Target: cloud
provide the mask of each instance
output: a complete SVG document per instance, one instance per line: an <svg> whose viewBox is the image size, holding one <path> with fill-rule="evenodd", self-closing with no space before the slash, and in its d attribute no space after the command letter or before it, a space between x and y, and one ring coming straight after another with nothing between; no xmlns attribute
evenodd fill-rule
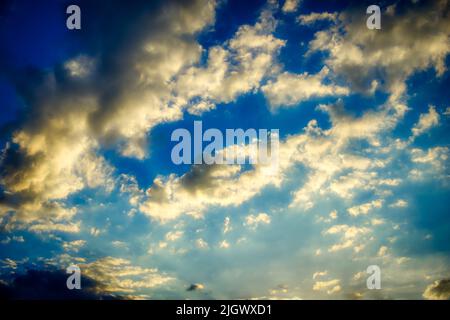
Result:
<svg viewBox="0 0 450 320"><path fill-rule="evenodd" d="M364 27L367 16L361 13L362 8L354 8L339 15L339 24L326 30L316 32L314 40L309 45L310 53L317 51L326 51L330 56L324 61L336 75L344 76L349 82L354 90L365 92L372 92L378 87L390 93L392 101L397 101L405 92L406 87L405 80L416 71L424 70L430 67L434 68L438 76L442 75L445 71L445 57L450 51L448 36L450 32L450 22L447 0L438 0L425 3L416 3L397 14L383 14L382 31L378 32Z"/></svg>
<svg viewBox="0 0 450 320"><path fill-rule="evenodd" d="M9 237L9 236L4 239L0 241L1 244L7 244L11 242L11 241L13 242L24 243L25 241L24 237L22 236L15 236Z"/></svg>
<svg viewBox="0 0 450 320"><path fill-rule="evenodd" d="M318 277L322 277L327 275L329 273L326 271L323 271L319 272L315 272L313 275L313 280L314 280Z"/></svg>
<svg viewBox="0 0 450 320"><path fill-rule="evenodd" d="M325 291L330 295L338 292L341 291L340 280L338 279L332 279L334 280L324 281L316 281L313 286L313 290L316 291Z"/></svg>
<svg viewBox="0 0 450 320"><path fill-rule="evenodd" d="M424 299L435 300L449 300L450 298L450 279L441 279L443 280L438 280L431 284L427 286L423 294Z"/></svg>
<svg viewBox="0 0 450 320"><path fill-rule="evenodd" d="M439 115L436 111L434 106L429 106L429 110L428 113L422 114L421 114L418 122L412 129L413 138L414 137L416 137L422 134L427 131L433 127L437 126L439 123L440 116Z"/></svg>
<svg viewBox="0 0 450 320"><path fill-rule="evenodd" d="M205 210L213 206L236 206L246 201L260 192L263 187L269 184L276 184L279 179L278 173L279 167L275 161L267 165L257 164L250 170L243 170L242 165L221 165L217 164L209 165L193 165L187 173L181 176L173 174L166 177L159 176L153 181L153 185L147 190L147 198L140 204L139 209L145 214L161 222L172 220L183 214L199 217L203 215ZM236 145L231 148L237 148L240 154L249 154L250 148Z"/></svg>
<svg viewBox="0 0 450 320"><path fill-rule="evenodd" d="M88 56L82 55L80 56L68 61L64 64L64 68L68 71L68 73L71 77L75 77L84 78L90 76L94 70L96 61Z"/></svg>
<svg viewBox="0 0 450 320"><path fill-rule="evenodd" d="M223 230L223 234L225 234L231 231L232 230L230 217L225 217L224 221Z"/></svg>
<svg viewBox="0 0 450 320"><path fill-rule="evenodd" d="M384 179L378 176L377 170L386 166L386 161L377 159L373 154L366 155L362 152L353 152L347 146L356 141L366 141L375 148L381 147L382 140L397 124L402 118L405 111L404 107L386 105L375 111L369 110L357 118L345 110L343 103L340 99L337 103L326 105L319 105L318 109L326 112L330 117L332 125L327 131L319 128L315 120L310 121L306 129L307 137L303 143L297 146L298 152L296 160L311 170L305 184L299 189L295 191L291 207L300 206L309 210L314 204L312 198L316 195L323 195L329 193L333 193L343 198L352 198L354 190L366 189L375 190L381 187L398 185L398 180Z"/></svg>
<svg viewBox="0 0 450 320"><path fill-rule="evenodd" d="M123 156L141 158L147 156L147 133L157 124L181 119L184 111L199 114L214 107L216 103L231 102L239 95L258 89L263 78L277 71L276 55L285 42L272 36L276 22L272 15L274 7L268 4L255 24L240 26L235 35L223 44L209 48L206 66L200 65L202 49L195 37L215 21L215 1L199 0L182 4L171 2L155 10L144 19L133 19L133 15L139 15L145 10L145 4L138 4L129 10L131 16L124 23L133 23L132 37L118 37L112 51L102 52L103 58L101 62L87 55L80 55L67 61L62 66L47 72L35 71L19 92L27 92L27 100L36 116L28 119L14 132L12 142L3 150L0 163L0 183L6 192L0 197L1 204L0 213L15 212L10 225L15 226L14 222L29 223L37 220L41 225L33 230L44 230L43 224L61 225L60 221L70 221L74 214L63 216L59 212L73 210L62 206L61 202L71 195L87 188L103 187L108 192L114 188L114 169L98 152L102 149L114 148ZM138 188L126 190L130 195L130 203L136 206L141 195ZM100 29L100 33L110 34L111 30ZM120 66L113 61L123 61ZM168 216L177 214L169 211ZM143 211L150 211L143 205ZM111 45L106 40L106 47Z"/></svg>
<svg viewBox="0 0 450 320"><path fill-rule="evenodd" d="M85 246L86 242L85 240L73 240L75 241L65 242L62 245L62 246L65 251L69 251L78 252L81 247Z"/></svg>
<svg viewBox="0 0 450 320"><path fill-rule="evenodd" d="M301 1L302 0L285 0L283 5L282 7L282 11L286 13L288 13L295 12L297 9Z"/></svg>
<svg viewBox="0 0 450 320"><path fill-rule="evenodd" d="M9 258L5 258L7 259L1 260L3 267L4 267L15 270L20 262L13 260Z"/></svg>
<svg viewBox="0 0 450 320"><path fill-rule="evenodd" d="M312 13L304 15L301 15L297 18L298 22L302 25L309 25L313 24L318 21L322 21L327 20L332 22L336 22L337 20L338 14L336 13L322 12L320 13Z"/></svg>
<svg viewBox="0 0 450 320"><path fill-rule="evenodd" d="M245 217L245 222L244 224L250 228L253 229L257 228L260 224L269 224L271 223L271 219L269 215L263 212L262 212L255 215L252 214Z"/></svg>
<svg viewBox="0 0 450 320"><path fill-rule="evenodd" d="M276 38L272 35L277 21L272 17L272 9L270 5L263 10L257 23L253 26L247 25L240 26L234 36L223 45L211 47L208 51L208 58L205 66L192 66L177 76L173 82L174 105L181 106L188 106L189 113L199 114L215 107L216 102L227 103L235 100L238 95L253 91L258 89L263 78L278 71L278 67L275 58L280 49L285 45L285 41Z"/></svg>
<svg viewBox="0 0 450 320"><path fill-rule="evenodd" d="M169 232L165 235L165 239L168 241L172 241L170 242L177 241L179 239L183 236L183 231L177 230L178 231L173 231Z"/></svg>
<svg viewBox="0 0 450 320"><path fill-rule="evenodd" d="M334 225L323 232L327 235L331 234L332 235L337 234L341 236L341 238L339 242L332 245L328 250L330 252L334 252L342 250L348 248L353 247L354 251L356 252L360 251L360 247L365 245L361 242L358 246L358 242L365 240L365 236L371 232L370 228L364 227L351 226L344 224L339 225Z"/></svg>
<svg viewBox="0 0 450 320"><path fill-rule="evenodd" d="M202 290L204 289L204 285L199 283L195 284L191 284L186 290L187 291L195 291Z"/></svg>
<svg viewBox="0 0 450 320"><path fill-rule="evenodd" d="M80 230L80 223L67 223L65 224L55 223L49 222L51 223L39 223L31 225L28 229L29 230L38 233L64 232L67 233L78 233Z"/></svg>
<svg viewBox="0 0 450 320"><path fill-rule="evenodd" d="M328 96L333 96L348 95L349 91L348 88L332 84L325 84L324 81L329 72L329 68L325 67L317 74L311 76L308 73L296 74L285 72L277 76L274 81L270 81L265 85L261 89L268 100L273 109L280 107L291 106L295 105L313 98Z"/></svg>
<svg viewBox="0 0 450 320"><path fill-rule="evenodd" d="M168 283L174 280L174 278L160 273L156 268L145 268L138 266L132 265L130 261L122 258L109 257L105 257L92 262L83 264L79 264L83 276L85 275L95 280L98 284L98 288L103 292L117 292L130 294L139 289L145 289L154 288Z"/></svg>
<svg viewBox="0 0 450 320"><path fill-rule="evenodd" d="M359 117L354 117L345 110L341 100L334 105L319 105L319 110L324 111L331 117L332 126L325 131L319 127L316 120L311 120L301 133L292 135L279 142L279 161L264 165L257 164L245 171L241 165L193 165L186 174L179 176L172 174L165 176L159 176L153 181L153 185L146 191L146 198L140 203L139 208L143 213L164 223L185 214L200 218L208 208L216 206L220 207L237 206L257 195L266 187L270 185L278 187L288 178L287 172L295 165L300 164L311 170L304 185L294 192L291 207L302 206L307 209L313 206L312 198L319 193L334 193L344 198L351 198L354 191L364 188L371 190L399 185L399 180L388 178L378 177L376 170L387 165L382 161L369 156L351 153L347 148L352 141L366 140L375 147L379 147L381 138L394 127L403 116L404 109L385 106L376 111L369 110ZM240 153L247 155L250 150L249 147L234 145ZM339 177L338 173L347 173Z"/></svg>
<svg viewBox="0 0 450 320"><path fill-rule="evenodd" d="M41 300L45 299L52 300L112 300L123 299L124 297L107 293L96 292L98 283L94 280L88 277L81 277L81 284L82 290L67 290L66 283L68 276L64 270L50 269L52 270L38 270L30 269L24 274L19 274L15 276L7 282L0 282L0 296L2 300Z"/></svg>
<svg viewBox="0 0 450 320"><path fill-rule="evenodd" d="M146 137L149 130L157 124L182 118L182 109L169 106L171 91L170 80L184 68L191 65L200 58L201 48L195 38L198 33L215 21L215 1L198 0L184 3L169 2L138 19L150 4L142 2L127 8L128 15L120 18L121 32L115 32L103 19L111 20L111 16L121 11L122 3L112 3L110 9L96 8L97 4L85 4L87 8L98 10L98 27L93 34L83 34L88 45L92 37L105 39L102 46L95 46L94 53L103 58L99 61L88 55L79 55L52 69L44 71L34 70L17 71L11 79L25 79L17 82L16 88L30 110L30 114L13 133L12 140L3 151L0 160L0 173L2 216L7 212L15 212L11 222L29 223L35 221L47 224L70 219L75 214L61 216L61 210L65 210L59 201L63 201L69 196L86 188L102 188L110 192L114 186L113 167L97 152L102 148L113 148L124 156L142 158L146 156ZM108 35L118 33L113 41ZM41 226L33 230L43 230Z"/></svg>
<svg viewBox="0 0 450 320"><path fill-rule="evenodd" d="M386 255L388 252L389 248L386 246L381 246L378 251L377 256L382 257L386 256Z"/></svg>
<svg viewBox="0 0 450 320"><path fill-rule="evenodd" d="M224 240L220 242L219 247L220 248L224 249L228 249L230 246L229 242L225 240Z"/></svg>
<svg viewBox="0 0 450 320"><path fill-rule="evenodd" d="M347 210L350 215L353 216L357 216L362 214L365 215L369 213L372 209L377 208L381 208L383 204L383 200L378 199L364 204L352 207Z"/></svg>
<svg viewBox="0 0 450 320"><path fill-rule="evenodd" d="M208 248L208 244L204 239L200 238L196 240L195 243L197 247L197 248L202 249L206 249Z"/></svg>
<svg viewBox="0 0 450 320"><path fill-rule="evenodd" d="M407 201L402 199L398 199L397 201L389 205L389 207L394 208L403 208L408 206L408 202Z"/></svg>
<svg viewBox="0 0 450 320"><path fill-rule="evenodd" d="M427 150L423 150L418 148L411 148L410 153L411 161L418 165L409 172L411 179L415 180L434 179L445 179L449 176L446 174L447 166L447 160L449 156L449 151L448 147L443 147L440 146L436 147L432 147Z"/></svg>

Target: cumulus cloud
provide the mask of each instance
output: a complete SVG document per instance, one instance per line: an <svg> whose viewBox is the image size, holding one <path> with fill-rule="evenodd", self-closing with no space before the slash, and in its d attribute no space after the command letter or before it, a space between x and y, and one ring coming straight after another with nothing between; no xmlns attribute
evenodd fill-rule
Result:
<svg viewBox="0 0 450 320"><path fill-rule="evenodd" d="M424 299L435 300L449 300L450 298L450 279L441 279L443 280L438 280L431 284L427 286L423 294Z"/></svg>
<svg viewBox="0 0 450 320"><path fill-rule="evenodd" d="M292 106L313 98L328 96L333 96L348 95L349 91L348 88L332 84L325 84L324 80L329 72L329 68L325 67L317 74L311 75L307 73L299 74L294 74L285 72L277 76L277 77L274 81L270 81L261 88L268 101L273 109L284 106Z"/></svg>
<svg viewBox="0 0 450 320"><path fill-rule="evenodd" d="M439 179L448 179L447 168L448 168L449 148L445 147L437 146L439 147L432 147L427 150L416 148L411 148L410 153L411 161L418 166L410 170L409 175L412 180Z"/></svg>
<svg viewBox="0 0 450 320"><path fill-rule="evenodd" d="M226 249L228 249L230 246L229 242L225 240L221 241L219 244L219 248Z"/></svg>
<svg viewBox="0 0 450 320"><path fill-rule="evenodd" d="M378 251L377 255L380 257L382 257L386 256L387 252L388 254L389 248L386 246L381 246Z"/></svg>
<svg viewBox="0 0 450 320"><path fill-rule="evenodd" d="M268 75L276 73L279 68L276 62L276 56L279 50L285 45L285 41L278 39L272 35L277 21L272 17L272 10L270 6L262 12L258 21L254 26L246 25L240 26L233 38L221 46L215 46L209 49L206 66L192 66L177 76L173 83L174 105L183 106L188 105L188 112L198 114L215 107L216 103L220 102L225 103L233 101L238 95L258 89L263 78Z"/></svg>
<svg viewBox="0 0 450 320"><path fill-rule="evenodd" d="M259 89L264 77L274 78L261 88L273 106L294 104L312 97L349 94L347 88L323 82L330 71L326 66L317 75L280 73L275 57L285 42L272 35L276 23L270 6L262 12L258 21L253 25L240 26L233 38L220 45L209 48L205 65L199 63L202 49L195 39L196 35L215 21L215 3L198 1L182 6L170 3L155 19L147 19L139 25L144 29L161 30L165 32L137 33L130 46L111 53L112 57L120 57L124 64L109 66L118 80L114 88L107 80L104 88L92 85L106 76L91 57L83 56L76 57L63 65L62 75L67 78L62 84L56 81L57 74L38 74L38 80L44 79L39 89L44 92L49 92L53 99L30 97L29 102L35 104L37 117L29 120L14 134L13 145L8 145L1 157L1 182L6 191L1 198L1 215L14 210L15 220L40 223L33 230L50 229L49 224L59 229L76 214L76 209L63 207L62 201L72 194L89 187L96 188L101 186L110 191L114 185L113 169L102 156L97 155L98 148L113 146L124 156L144 157L146 152L146 135L156 124L180 119L184 110L200 113L215 107L216 103L233 101L238 95ZM313 170L305 185L294 194L293 206L300 203L312 207L311 195L323 191L324 184L331 182L329 190L348 198L352 189L374 178L374 173L363 171L377 165L367 158L342 152L351 139L368 139L373 145L378 143L378 134L394 127L407 108L401 104L389 105L377 111L366 112L362 117L353 117L345 112L341 102L334 105L323 105L319 108L329 114L332 124L331 129L323 130L312 120L305 129L306 133L287 138L281 150L286 158L279 168L257 166L247 171L238 166L194 166L190 172L180 177L173 175L157 177L145 195L131 178L123 177L119 181L121 191L130 193L130 203L146 214L162 221L175 218L184 212L198 217L209 206L238 205L259 193L267 185L279 186L287 170L298 162ZM333 175L350 168L361 171L335 181L330 181ZM336 45L345 47L352 35L351 31L347 36L338 35ZM328 65L334 72L339 71L333 49ZM328 49L317 46L320 34L311 44L311 50ZM73 90L65 90L67 85Z"/></svg>
<svg viewBox="0 0 450 320"><path fill-rule="evenodd" d="M283 5L282 7L282 11L286 13L295 12L297 9L301 1L302 0L285 0Z"/></svg>
<svg viewBox="0 0 450 320"><path fill-rule="evenodd" d="M381 208L383 204L383 200L378 199L364 204L352 207L348 209L348 213L352 216L365 215L369 213L372 209L377 208Z"/></svg>
<svg viewBox="0 0 450 320"><path fill-rule="evenodd" d="M279 165L275 161L266 165L256 165L250 170L244 170L242 165L221 165L217 164L209 165L193 165L189 172L181 176L173 174L166 177L159 176L153 181L153 185L147 190L147 198L140 204L139 209L145 214L162 222L174 219L182 214L186 214L196 217L202 216L206 209L213 206L236 206L246 201L260 192L265 185L272 184L276 185L280 179L278 175ZM249 155L250 149L244 146L232 146L239 149L243 154Z"/></svg>
<svg viewBox="0 0 450 320"><path fill-rule="evenodd" d="M378 176L377 169L386 166L385 161L378 161L373 155L355 154L348 149L348 145L355 141L366 141L376 148L381 146L381 141L385 135L393 129L402 118L405 111L405 107L387 105L375 111L367 111L359 117L355 117L346 111L341 100L336 103L328 105L320 105L318 109L328 113L332 123L331 129L323 130L319 128L316 121L310 121L307 128L308 138L305 143L298 146L298 161L312 170L305 184L295 192L291 207L300 206L308 210L315 204L312 200L314 195L322 195L328 193L333 193L343 198L352 198L354 190L362 189L375 190L381 187L397 185L398 181L390 179L385 179Z"/></svg>
<svg viewBox="0 0 450 320"><path fill-rule="evenodd" d="M410 75L419 70L424 70L430 67L434 68L438 76L442 75L445 71L445 57L450 51L449 39L450 29L449 9L447 0L438 0L425 2L415 3L409 8L392 12L383 15L382 32L377 32L364 27L366 16L361 13L362 8L340 13L338 25L316 33L314 39L310 44L310 52L325 51L330 54L325 63L338 75L344 76L349 82L354 90L365 92L371 92L378 87L390 93L393 100L398 100L405 92L406 87L405 81ZM380 80L372 82L375 78Z"/></svg>
<svg viewBox="0 0 450 320"><path fill-rule="evenodd" d="M85 246L86 242L85 240L73 240L75 241L64 242L62 245L65 251L69 251L78 252L81 247Z"/></svg>
<svg viewBox="0 0 450 320"><path fill-rule="evenodd" d="M127 7L130 16L123 21L121 28L128 31L123 34L124 38L116 36L113 46L107 35L113 33L107 24L102 24L103 15L99 14L99 27L94 36L105 38L101 66L97 66L95 59L86 55L76 57L49 71L26 71L22 76L27 81L17 83L17 90L31 110L31 114L13 134L12 140L3 151L0 160L0 182L4 191L0 198L2 208L0 214L4 215L8 212L14 212L13 221L25 222L40 221L46 224L69 220L74 213L60 203L70 195L86 188L104 187L107 192L114 188L113 169L98 152L101 147L116 148L122 155L143 158L146 154L146 134L157 123L181 118L181 109L169 106L170 89L169 80L184 67L191 65L200 58L201 49L195 38L196 34L214 22L215 16L215 1L198 0L183 4L172 2L152 12L141 19L137 19L149 4L142 3ZM110 13L122 12L120 3L112 3ZM134 24L137 28L122 28L124 24ZM97 4L85 4L88 8ZM106 15L109 22L112 15ZM86 35L88 43L91 35ZM33 230L43 230L42 226Z"/></svg>
<svg viewBox="0 0 450 320"><path fill-rule="evenodd" d="M186 214L196 217L202 216L208 208L216 206L236 206L241 204L260 193L264 188L270 185L278 187L286 180L288 171L296 164L301 164L310 170L307 180L293 195L292 207L301 206L308 209L313 206L313 197L322 193L334 193L344 198L350 198L353 191L363 188L374 190L398 185L399 181L395 179L379 177L376 170L385 166L384 162L370 157L351 153L347 148L349 143L355 140L365 140L376 146L380 146L380 138L392 129L403 116L404 109L385 107L375 111L368 111L359 117L354 117L344 109L343 103L339 101L332 105L321 105L318 109L326 112L331 117L332 127L326 130L321 129L315 120L311 120L301 133L289 136L279 143L279 161L263 165L257 164L245 171L241 165L193 165L188 173L180 176L173 174L166 176L158 176L147 191L147 196L139 206L140 210L147 215L163 222L174 219L182 214ZM237 145L232 147L237 149L243 154L247 154L251 149Z"/></svg>
<svg viewBox="0 0 450 320"><path fill-rule="evenodd" d="M341 291L340 280L338 279L331 279L333 280L325 281L316 281L313 286L313 290L316 291L324 291L328 294L330 295L338 292Z"/></svg>
<svg viewBox="0 0 450 320"><path fill-rule="evenodd" d="M267 214L263 212L262 212L255 215L252 214L245 217L245 225L252 229L255 229L258 225L263 224L270 224L271 220L270 216Z"/></svg>
<svg viewBox="0 0 450 320"><path fill-rule="evenodd" d="M170 242L176 241L182 237L183 235L183 231L178 230L176 231L171 231L169 232L165 235L165 239L168 241L172 241Z"/></svg>
<svg viewBox="0 0 450 320"><path fill-rule="evenodd" d="M114 188L114 170L98 152L101 148L114 148L123 156L141 158L147 157L147 134L155 126L162 123L181 119L184 111L199 114L215 107L216 103L232 102L238 95L258 89L263 78L278 72L279 67L276 62L276 55L285 42L272 36L276 23L272 15L274 5L268 4L255 24L240 26L235 35L223 44L209 48L206 64L201 65L202 48L196 39L197 34L210 26L215 20L216 1L196 0L184 4L169 2L141 19L133 19L134 15L140 15L145 9L146 4L137 4L128 10L131 18L125 22L135 24L123 36L114 40L114 46L105 41L112 50L106 50L101 61L86 55L81 55L67 61L55 70L28 75L28 81L19 92L24 94L35 115L27 120L13 134L12 143L6 146L0 159L0 182L5 191L0 198L1 204L0 213L3 217L8 212L14 212L13 221L26 222L38 221L47 224L70 220L76 213L60 204L69 196L86 188L104 187L107 192ZM125 190L130 194L130 203L136 206L140 196L138 188ZM111 30L100 29L100 36L111 34Z"/></svg>
<svg viewBox="0 0 450 320"><path fill-rule="evenodd" d="M367 234L371 232L370 228L364 227L351 226L343 224L341 225L335 225L331 227L324 231L324 234L339 235L341 238L339 242L332 245L328 250L330 252L334 252L342 250L348 248L353 247L354 251L356 252L360 251L361 247L360 246L365 244L358 242L362 242Z"/></svg>

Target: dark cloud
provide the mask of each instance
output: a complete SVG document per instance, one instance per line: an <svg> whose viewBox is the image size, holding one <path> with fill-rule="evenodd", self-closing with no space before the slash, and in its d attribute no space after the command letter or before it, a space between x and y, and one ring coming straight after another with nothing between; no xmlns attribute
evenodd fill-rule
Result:
<svg viewBox="0 0 450 320"><path fill-rule="evenodd" d="M67 277L71 275L66 273L62 270L29 270L24 274L18 275L13 279L7 283L0 283L0 300L119 300L123 297L106 294L102 294L97 291L99 284L94 280L85 276L81 276L81 289L77 289L69 290L66 286Z"/></svg>
<svg viewBox="0 0 450 320"><path fill-rule="evenodd" d="M203 288L203 286L198 284L192 284L185 290L188 291L195 291L199 290Z"/></svg>
<svg viewBox="0 0 450 320"><path fill-rule="evenodd" d="M444 279L436 281L435 282L427 287L423 295L425 299L442 300L449 300L450 298L450 279Z"/></svg>

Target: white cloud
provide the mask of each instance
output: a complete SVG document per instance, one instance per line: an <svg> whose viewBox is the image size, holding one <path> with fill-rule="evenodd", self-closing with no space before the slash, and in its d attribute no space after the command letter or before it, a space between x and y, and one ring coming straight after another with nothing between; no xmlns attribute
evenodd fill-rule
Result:
<svg viewBox="0 0 450 320"><path fill-rule="evenodd" d="M78 233L80 230L80 223L67 223L65 224L49 222L50 223L40 223L31 225L28 229L29 230L38 233L63 232L72 233Z"/></svg>
<svg viewBox="0 0 450 320"><path fill-rule="evenodd" d="M175 279L160 272L154 268L145 268L132 265L130 261L122 258L106 257L92 262L79 265L84 275L93 279L99 282L99 287L98 289L104 292L123 293L132 293L139 289L148 288L152 288L164 285Z"/></svg>
<svg viewBox="0 0 450 320"><path fill-rule="evenodd" d="M232 230L230 217L225 217L224 221L223 232L225 234L231 231Z"/></svg>
<svg viewBox="0 0 450 320"><path fill-rule="evenodd" d="M64 64L64 66L67 70L70 76L78 78L78 77L83 78L88 76L92 74L93 70L95 67L95 60L87 56L82 55L80 56L75 58L68 61Z"/></svg>
<svg viewBox="0 0 450 320"><path fill-rule="evenodd" d="M330 212L329 217L334 220L337 219L338 216L337 211L338 210L334 210Z"/></svg>
<svg viewBox="0 0 450 320"><path fill-rule="evenodd" d="M434 106L429 106L429 108L428 113L422 114L421 114L418 122L412 129L413 138L414 137L416 137L422 134L427 131L433 127L437 126L439 123L440 116L439 115L436 111Z"/></svg>
<svg viewBox="0 0 450 320"><path fill-rule="evenodd" d="M292 106L313 98L328 96L335 96L348 95L349 91L348 88L332 84L325 84L324 81L330 70L325 66L318 74L310 75L308 73L296 74L285 72L277 76L274 81L270 81L261 88L264 94L269 101L271 106L273 109L281 107Z"/></svg>
<svg viewBox="0 0 450 320"><path fill-rule="evenodd" d="M330 295L338 292L341 291L340 280L338 279L332 279L334 280L324 281L317 281L313 286L313 290L316 291L325 291Z"/></svg>
<svg viewBox="0 0 450 320"><path fill-rule="evenodd" d="M257 23L253 26L247 25L240 26L233 38L221 46L215 46L209 49L207 62L205 67L199 66L192 66L177 76L172 84L174 96L173 103L178 106L188 106L188 111L195 115L213 108L217 102L227 103L235 100L238 95L258 89L263 78L278 71L278 67L275 58L279 50L285 45L285 41L275 38L272 34L276 22L272 15L270 6L263 10ZM200 103L196 101L200 98Z"/></svg>
<svg viewBox="0 0 450 320"><path fill-rule="evenodd" d="M283 5L282 7L282 11L286 13L295 12L297 9L301 1L302 0L285 0Z"/></svg>
<svg viewBox="0 0 450 320"><path fill-rule="evenodd" d="M397 201L389 205L389 207L394 208L403 208L408 206L408 202L407 201L402 199L398 199Z"/></svg>
<svg viewBox="0 0 450 320"><path fill-rule="evenodd" d="M324 271L319 271L314 273L313 276L313 280L314 280L318 277L322 277L327 275L329 273L326 270Z"/></svg>
<svg viewBox="0 0 450 320"><path fill-rule="evenodd" d="M166 240L169 241L173 242L178 240L179 239L183 236L183 231L178 230L176 231L171 231L166 234L165 237Z"/></svg>
<svg viewBox="0 0 450 320"><path fill-rule="evenodd" d="M195 242L197 247L201 249L205 249L208 248L208 244L204 239L200 238L195 241L197 242Z"/></svg>
<svg viewBox="0 0 450 320"><path fill-rule="evenodd" d="M298 18L298 22L303 25L309 25L313 24L318 21L329 20L327 21L336 22L337 20L337 13L322 12L320 13L312 13L304 15L300 15Z"/></svg>
<svg viewBox="0 0 450 320"><path fill-rule="evenodd" d="M382 32L375 32L364 27L366 16L359 10L350 10L339 15L340 23L326 30L317 32L314 39L310 44L310 52L319 51L326 51L330 54L325 63L338 75L344 75L354 89L359 91L372 92L378 86L391 94L391 101L397 101L404 93L406 88L405 80L416 71L431 67L435 69L438 76L443 74L445 70L445 57L450 51L448 39L450 31L450 23L446 16L446 0L428 1L418 9L415 4L408 10L395 15L392 10L383 15ZM373 80L376 75L383 82L382 87L378 81L374 86Z"/></svg>
<svg viewBox="0 0 450 320"><path fill-rule="evenodd" d="M259 225L264 224L269 224L271 223L271 219L269 215L263 212L262 212L255 215L252 214L245 217L245 222L244 224L250 228L253 229L257 228Z"/></svg>
<svg viewBox="0 0 450 320"><path fill-rule="evenodd" d="M335 225L331 227L324 231L324 234L336 234L342 236L339 242L332 245L328 250L330 252L334 252L342 250L348 248L353 247L354 251L359 252L361 248L361 243L359 244L356 242L362 241L367 234L372 231L366 227L348 226L350 225L340 224L342 225Z"/></svg>
<svg viewBox="0 0 450 320"><path fill-rule="evenodd" d="M369 213L372 209L377 208L381 208L383 204L383 200L379 199L364 204L355 206L348 209L348 213L352 216L365 215Z"/></svg>
<svg viewBox="0 0 450 320"><path fill-rule="evenodd" d="M450 116L450 107L447 107L443 113L443 115L448 116L446 117Z"/></svg>
<svg viewBox="0 0 450 320"><path fill-rule="evenodd" d="M85 246L86 242L85 240L73 240L75 241L65 242L62 245L65 251L69 251L78 252L81 247Z"/></svg>
<svg viewBox="0 0 450 320"><path fill-rule="evenodd" d="M386 253L387 255L389 249L388 248L387 246L381 246L378 251L377 255L380 257L382 257L386 256Z"/></svg>
<svg viewBox="0 0 450 320"><path fill-rule="evenodd" d="M447 179L448 177L447 170L449 154L449 150L448 147L439 147L432 147L427 150L423 150L418 148L414 148L410 150L411 157L411 161L417 165L410 171L409 175L412 180L439 179Z"/></svg>
<svg viewBox="0 0 450 320"><path fill-rule="evenodd" d="M224 240L220 242L219 247L220 248L224 249L228 249L230 246L229 242L225 240Z"/></svg>

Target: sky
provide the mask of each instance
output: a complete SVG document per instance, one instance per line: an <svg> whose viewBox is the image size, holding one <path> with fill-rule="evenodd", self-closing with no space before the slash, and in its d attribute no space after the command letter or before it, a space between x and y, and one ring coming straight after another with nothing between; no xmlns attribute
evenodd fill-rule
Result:
<svg viewBox="0 0 450 320"><path fill-rule="evenodd" d="M163 299L450 299L450 177L449 164L450 6L448 1L378 1L381 12L381 30L366 27L368 2L291 0L245 1L115 1L11 0L0 5L0 296L4 298ZM203 129L279 129L279 162L266 164L175 164L171 158L173 131L182 127L193 134L194 121L202 121ZM66 268L75 263L81 270L82 290L66 289ZM81 29L68 30L66 8L73 3L81 9ZM368 266L380 267L381 289L367 289ZM239 152L246 153L245 145L235 145Z"/></svg>

